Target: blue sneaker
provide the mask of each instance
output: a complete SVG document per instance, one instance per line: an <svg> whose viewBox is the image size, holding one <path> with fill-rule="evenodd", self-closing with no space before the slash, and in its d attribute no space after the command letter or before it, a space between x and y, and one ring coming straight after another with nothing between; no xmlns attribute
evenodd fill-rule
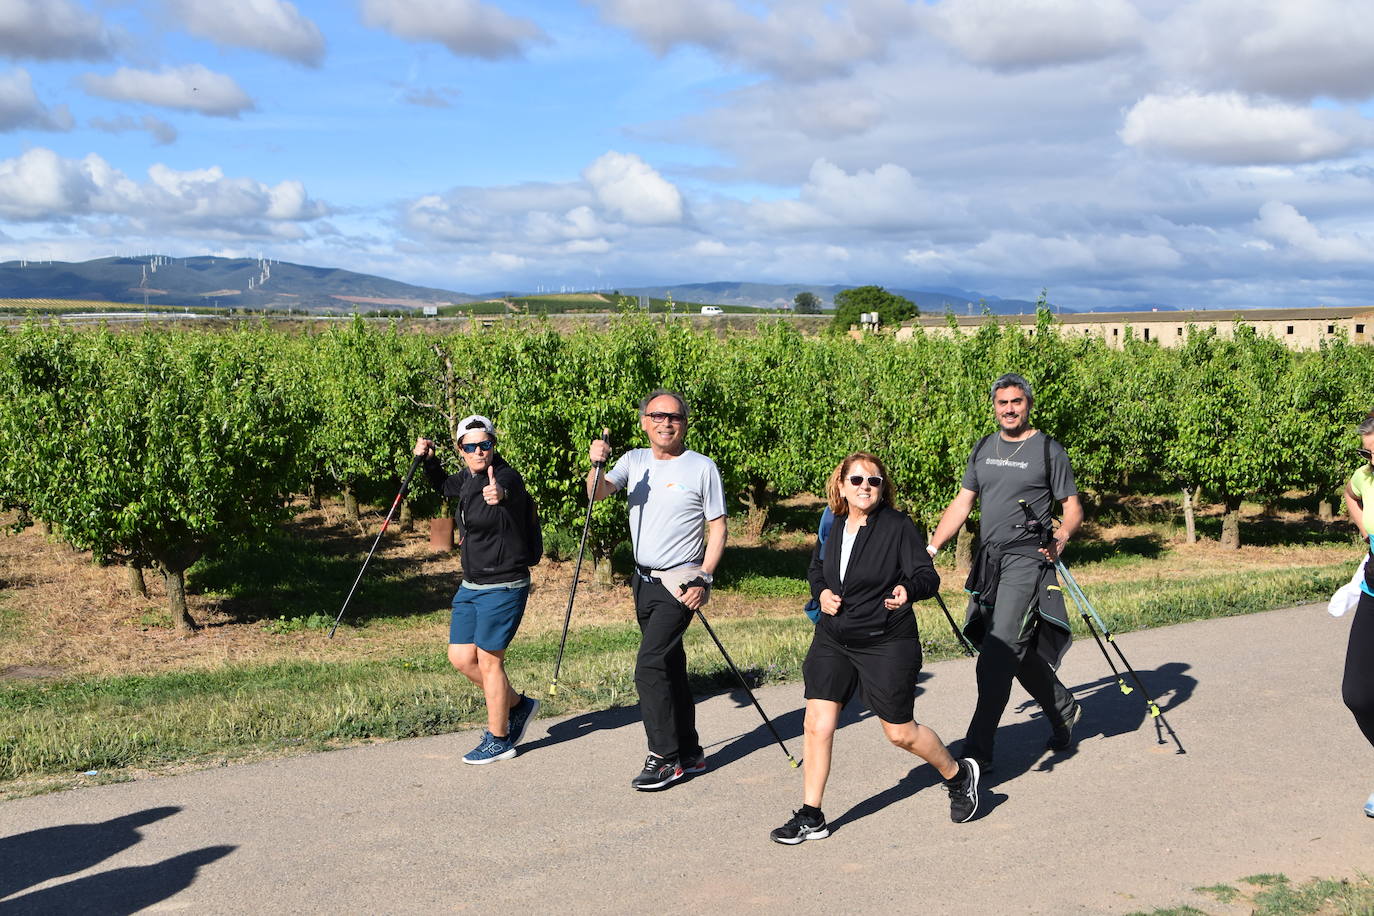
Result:
<svg viewBox="0 0 1374 916"><path fill-rule="evenodd" d="M517 750L513 743L507 738L499 738L494 736L488 731L484 731L483 736L477 747L462 758L464 763L475 765L480 765L511 758L516 756Z"/></svg>
<svg viewBox="0 0 1374 916"><path fill-rule="evenodd" d="M508 733L510 742L513 746L518 744L522 741L529 723L534 717L540 706L540 701L521 694L520 700L510 711L508 726Z"/></svg>
<svg viewBox="0 0 1374 916"><path fill-rule="evenodd" d="M1366 802L1363 809L1365 814L1370 817L1374 817L1374 794L1371 794L1369 798Z"/></svg>

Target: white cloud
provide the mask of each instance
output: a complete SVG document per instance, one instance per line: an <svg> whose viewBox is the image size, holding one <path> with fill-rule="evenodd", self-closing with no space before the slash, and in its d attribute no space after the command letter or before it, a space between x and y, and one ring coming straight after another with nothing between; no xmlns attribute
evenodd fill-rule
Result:
<svg viewBox="0 0 1374 916"><path fill-rule="evenodd" d="M95 129L109 133L118 134L131 131L143 131L149 133L157 145L167 145L175 142L178 137L177 129L169 123L146 113L139 119L125 114L115 118L92 117L88 124Z"/></svg>
<svg viewBox="0 0 1374 916"><path fill-rule="evenodd" d="M1145 23L1137 10L1126 0L944 0L927 12L931 28L969 61L996 69L1011 71L1100 59L1137 46Z"/></svg>
<svg viewBox="0 0 1374 916"><path fill-rule="evenodd" d="M64 131L72 129L73 121L67 106L62 105L50 110L36 97L28 71L21 68L7 74L0 74L0 133L26 128L42 130Z"/></svg>
<svg viewBox="0 0 1374 916"><path fill-rule="evenodd" d="M226 3L222 0L166 0L173 13L190 33L222 45L241 47L257 50L310 66L320 66L325 54L325 40L315 23L301 14L297 7L287 0L234 0Z"/></svg>
<svg viewBox="0 0 1374 916"><path fill-rule="evenodd" d="M1210 89L1234 89L1300 99L1327 96L1361 101L1374 93L1374 4L1361 0L1200 0L1182 5L1162 24L1152 43L1157 56L1170 71L1189 76Z"/></svg>
<svg viewBox="0 0 1374 916"><path fill-rule="evenodd" d="M100 18L68 0L3 0L0 4L0 56L41 60L74 59L102 59L110 56L114 39Z"/></svg>
<svg viewBox="0 0 1374 916"><path fill-rule="evenodd" d="M236 117L241 113L254 107L254 103L232 77L211 71L201 65L189 65L157 72L151 72L122 67L110 76L87 74L83 77L83 86L92 94L113 100L137 102L173 109L198 112L209 116Z"/></svg>
<svg viewBox="0 0 1374 916"><path fill-rule="evenodd" d="M770 5L760 14L733 0L703 0L693 3L658 0L592 0L606 21L626 29L662 55L679 46L697 46L735 65L803 81L847 72L860 63L884 59L894 41L915 31L916 15L904 0L853 0L842 4L805 0Z"/></svg>
<svg viewBox="0 0 1374 916"><path fill-rule="evenodd" d="M442 44L454 54L491 60L523 56L526 44L547 42L548 38L539 26L530 20L511 16L494 6L475 0L362 0L362 17L367 26L385 30L401 38L414 41L430 41Z"/></svg>
<svg viewBox="0 0 1374 916"><path fill-rule="evenodd" d="M605 254L612 249L611 243L602 237L594 239L578 239L566 243L563 250L569 254Z"/></svg>
<svg viewBox="0 0 1374 916"><path fill-rule="evenodd" d="M794 231L833 227L885 230L918 227L930 224L933 218L945 223L951 209L946 201L937 201L932 194L923 188L906 168L888 162L872 170L858 170L851 174L824 159L815 161L797 199L754 203L751 207L752 215L775 230ZM942 212L936 217L933 211L938 208Z"/></svg>
<svg viewBox="0 0 1374 916"><path fill-rule="evenodd" d="M607 210L631 223L646 225L677 223L683 219L683 199L677 188L636 155L611 151L601 156L584 170L583 175L599 201Z"/></svg>
<svg viewBox="0 0 1374 916"><path fill-rule="evenodd" d="M1147 152L1216 164L1287 163L1307 162L1344 156L1374 139L1374 125L1363 119L1276 103L1255 103L1236 93L1201 94L1191 93L1177 96L1150 95L1138 102L1127 114L1120 135L1124 142Z"/></svg>
<svg viewBox="0 0 1374 916"><path fill-rule="evenodd" d="M67 159L46 148L33 148L14 158L0 161L0 216L19 221L61 221L76 218L117 217L147 227L213 229L217 233L258 235L279 233L272 227L314 221L329 213L325 204L310 199L299 181L284 181L272 186L247 178L227 178L218 167L182 172L157 163L148 169L148 182L135 181L94 153L79 159Z"/></svg>
<svg viewBox="0 0 1374 916"><path fill-rule="evenodd" d="M705 257L721 257L731 255L730 247L715 239L704 239L698 241L691 246L690 250L692 254Z"/></svg>
<svg viewBox="0 0 1374 916"><path fill-rule="evenodd" d="M1280 243L1300 257L1325 262L1368 262L1374 260L1374 241L1356 234L1325 235L1294 207L1286 203L1271 201L1261 207L1253 228L1262 236L1271 242Z"/></svg>
<svg viewBox="0 0 1374 916"><path fill-rule="evenodd" d="M1074 277L1111 275L1124 272L1171 271L1184 266L1185 260L1168 239L1156 234L1151 235L1086 233L1078 235L1041 236L1030 233L995 230L973 245L910 249L903 256L903 261L924 271L935 272L944 276L974 273L1029 277L1041 282L1068 276Z"/></svg>

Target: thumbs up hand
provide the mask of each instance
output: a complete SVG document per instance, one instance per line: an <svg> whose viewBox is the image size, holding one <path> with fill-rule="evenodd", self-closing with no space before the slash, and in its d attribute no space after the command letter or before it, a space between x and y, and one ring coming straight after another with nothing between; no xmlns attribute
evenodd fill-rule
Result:
<svg viewBox="0 0 1374 916"><path fill-rule="evenodd" d="M489 505L495 505L501 501L505 495L505 491L496 481L495 476L494 467L488 465L488 483L483 489L482 494L485 502Z"/></svg>

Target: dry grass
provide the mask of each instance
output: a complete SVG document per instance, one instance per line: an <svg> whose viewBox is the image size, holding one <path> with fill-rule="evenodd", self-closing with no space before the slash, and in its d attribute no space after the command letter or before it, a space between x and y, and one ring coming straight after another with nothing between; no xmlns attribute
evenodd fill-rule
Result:
<svg viewBox="0 0 1374 916"><path fill-rule="evenodd" d="M185 636L166 626L165 596L160 575L147 573L148 598L125 591L125 569L102 566L35 527L0 539L0 678L49 674L102 676L293 660L321 661L390 658L443 645L447 637L447 601L461 574L457 555L432 553L422 521L412 533L389 533L367 574L369 580L385 566L388 587L374 591L374 605L387 600L389 584L409 579L430 582L416 607L368 607L362 591L349 610L348 620L363 610L376 619L368 626L342 628L332 641L319 629L274 634L263 623L278 614L271 597L190 594L191 613L205 628ZM1188 547L1180 535L1146 524L1120 524L1093 529L1089 543L1103 558L1074 564L1083 587L1193 581L1222 573L1272 571L1356 562L1356 550L1343 541L1285 546L1249 546L1230 552L1207 540ZM340 507L327 505L323 510L302 512L291 525L293 533L336 555L340 577L318 588L316 612L334 617L381 518L365 517L363 527L345 521ZM521 635L534 637L561 629L574 563L546 561L533 570L534 585ZM626 587L598 585L585 563L574 616L575 626L631 623L634 609ZM797 615L801 601L794 597L763 598L722 591L707 606L711 619L788 618ZM958 614L965 571L941 565L946 600ZM813 534L789 530L773 537L774 545L797 550L815 541ZM1117 550L1122 546L1153 539L1154 560ZM791 503L809 511L820 504L805 496ZM733 533L732 546L759 546ZM1280 524L1299 524L1295 513L1273 520Z"/></svg>
<svg viewBox="0 0 1374 916"><path fill-rule="evenodd" d="M275 616L270 601L202 594L187 595L191 614L204 628L195 634L180 634L166 625L165 594L160 575L150 571L145 576L149 594L145 599L126 590L124 568L96 566L88 553L78 552L35 527L0 538L0 667L0 677L32 675L34 668L50 674L102 676L288 660L327 661L393 657L447 642L447 596L431 601L429 606L397 610L420 616L413 624L395 626L341 627L333 641L318 629L275 634L264 627L262 619ZM462 574L457 554L432 553L422 521L412 533L388 533L367 575L371 577L382 559L409 575L432 579L450 594ZM359 557L347 579L338 580L335 590L319 595L319 613L335 616L381 519L371 519L372 532L366 534L344 520L340 509L327 506L323 511L303 512L292 527L324 542L350 545ZM533 570L534 583L521 635L533 635L562 629L574 564L546 560ZM628 588L600 586L591 579L591 564L585 561L573 621L578 625L621 624L634 620ZM794 599L757 599L719 593L709 605L712 618L795 615L799 605ZM349 618L359 607L356 598Z"/></svg>

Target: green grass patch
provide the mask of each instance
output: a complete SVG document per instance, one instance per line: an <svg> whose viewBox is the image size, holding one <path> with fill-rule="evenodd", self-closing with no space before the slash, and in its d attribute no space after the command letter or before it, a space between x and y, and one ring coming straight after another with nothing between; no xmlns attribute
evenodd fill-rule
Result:
<svg viewBox="0 0 1374 916"><path fill-rule="evenodd" d="M1362 873L1351 879L1315 878L1296 885L1284 874L1263 874L1242 878L1239 883L1251 886L1247 889L1225 884L1194 888L1196 892L1212 897L1231 911L1233 907L1247 908L1255 916L1310 916L1315 913L1324 916L1364 916L1374 912L1374 883L1367 874ZM1184 905L1137 912L1129 916L1208 916L1207 911Z"/></svg>
<svg viewBox="0 0 1374 916"><path fill-rule="evenodd" d="M480 693L448 665L442 645L432 651L386 660L335 664L307 662L230 666L215 670L0 685L0 780L132 768L149 768L212 757L230 758L287 747L321 748L362 740L439 734L481 725L486 716ZM639 639L637 626L586 627L570 635L557 695L546 700L545 712L555 715L636 703L632 669ZM809 624L799 614L797 619L713 622L737 664L757 683L796 679L809 641ZM557 633L539 639L514 643L507 658L512 680L521 689L545 693L557 650ZM690 677L696 690L706 692L735 684L710 638L696 625L686 638Z"/></svg>

